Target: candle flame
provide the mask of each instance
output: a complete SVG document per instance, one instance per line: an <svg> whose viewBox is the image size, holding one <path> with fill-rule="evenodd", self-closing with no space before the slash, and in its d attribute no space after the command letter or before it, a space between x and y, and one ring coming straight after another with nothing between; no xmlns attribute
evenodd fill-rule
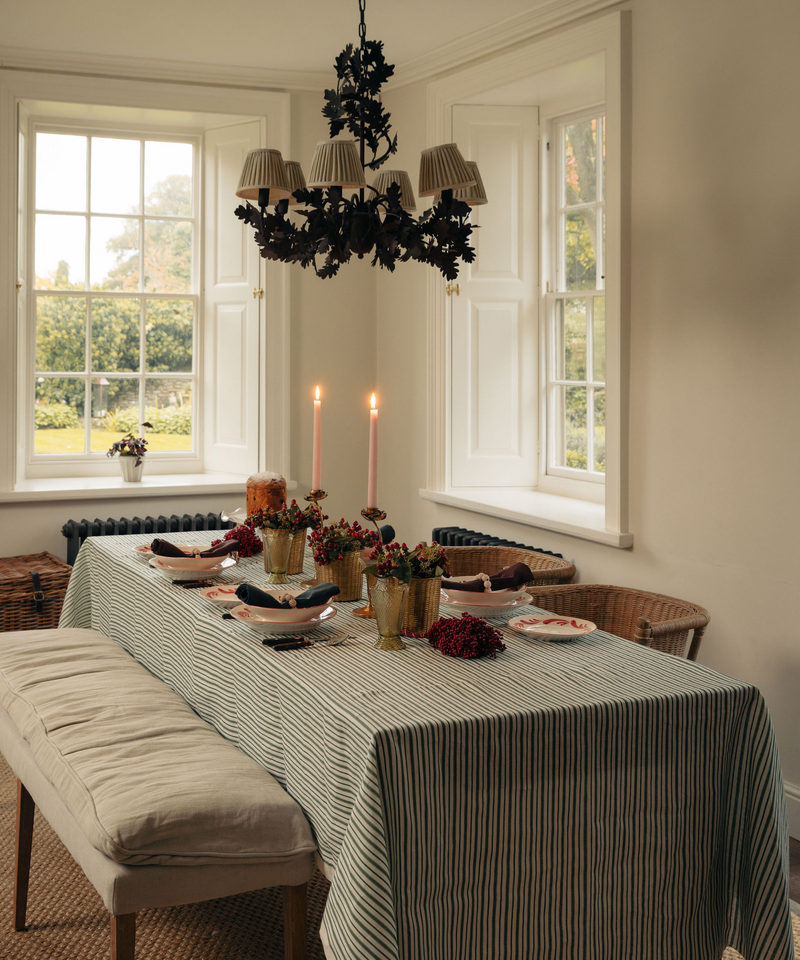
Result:
<svg viewBox="0 0 800 960"><path fill-rule="evenodd" d="M374 392L372 392L370 403L371 409L375 409L376 407L376 396Z"/></svg>
<svg viewBox="0 0 800 960"><path fill-rule="evenodd" d="M320 387L316 385L316 394L315 398L316 400L320 400Z"/></svg>

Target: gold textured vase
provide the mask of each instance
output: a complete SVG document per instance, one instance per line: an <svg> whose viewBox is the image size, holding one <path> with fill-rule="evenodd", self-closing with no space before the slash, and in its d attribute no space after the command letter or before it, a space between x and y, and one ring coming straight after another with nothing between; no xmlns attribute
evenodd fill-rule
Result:
<svg viewBox="0 0 800 960"><path fill-rule="evenodd" d="M264 545L264 560L265 570L268 574L267 583L276 584L286 583L290 555L295 537L295 531L284 529L263 528L261 532Z"/></svg>
<svg viewBox="0 0 800 960"><path fill-rule="evenodd" d="M379 639L374 645L377 649L386 650L403 650L406 646L400 637L404 608L408 592L408 585L396 578L377 578L371 589L371 598L379 633Z"/></svg>
<svg viewBox="0 0 800 960"><path fill-rule="evenodd" d="M334 561L328 564L322 565L315 561L316 581L320 583L326 582L336 584L341 591L334 599L344 602L360 600L362 595L362 572L360 555L358 551L351 551L343 554L343 559Z"/></svg>
<svg viewBox="0 0 800 960"><path fill-rule="evenodd" d="M433 623L439 617L439 604L441 592L441 577L433 578L413 578L410 583L402 623L402 631L410 633L424 633L428 631Z"/></svg>

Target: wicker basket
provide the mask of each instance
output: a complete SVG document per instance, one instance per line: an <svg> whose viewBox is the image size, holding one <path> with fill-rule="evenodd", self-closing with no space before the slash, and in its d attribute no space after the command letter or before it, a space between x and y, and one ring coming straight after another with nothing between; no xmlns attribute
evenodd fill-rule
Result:
<svg viewBox="0 0 800 960"><path fill-rule="evenodd" d="M402 623L402 631L412 633L425 633L439 616L439 604L441 592L441 577L434 578L414 578L410 582Z"/></svg>
<svg viewBox="0 0 800 960"><path fill-rule="evenodd" d="M0 632L52 628L57 627L72 568L47 552L31 555L0 558ZM40 576L41 593L37 594L31 574L35 572Z"/></svg>
<svg viewBox="0 0 800 960"><path fill-rule="evenodd" d="M511 547L495 546L449 546L444 548L447 555L451 577L483 573L492 576L506 567L518 562L526 564L534 574L534 579L527 586L571 583L576 571L575 566L566 560L533 551Z"/></svg>
<svg viewBox="0 0 800 960"><path fill-rule="evenodd" d="M327 582L336 584L340 588L340 592L334 599L338 601L349 601L360 600L362 596L362 585L363 581L360 551L352 551L344 554L343 560L337 560L325 565L321 565L315 561L316 580L320 583Z"/></svg>
<svg viewBox="0 0 800 960"><path fill-rule="evenodd" d="M287 572L288 575L295 575L303 573L304 553L307 532L304 528L302 531L297 531L290 551Z"/></svg>

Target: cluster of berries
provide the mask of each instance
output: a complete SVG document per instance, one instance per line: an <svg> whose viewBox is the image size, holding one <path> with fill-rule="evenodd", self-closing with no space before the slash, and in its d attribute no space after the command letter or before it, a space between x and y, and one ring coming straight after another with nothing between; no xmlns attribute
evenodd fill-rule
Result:
<svg viewBox="0 0 800 960"><path fill-rule="evenodd" d="M364 528L355 520L351 525L343 517L340 520L312 531L308 538L308 542L312 549L314 560L321 565L327 565L337 560L344 559L344 554L366 549L374 546L378 538L376 533Z"/></svg>
<svg viewBox="0 0 800 960"><path fill-rule="evenodd" d="M238 550L240 557L245 558L260 554L263 550L263 544L260 538L254 531L250 525L245 524L237 527L226 532L221 540L214 540L211 546L215 546L225 541L236 539L239 543Z"/></svg>
<svg viewBox="0 0 800 960"><path fill-rule="evenodd" d="M506 651L506 646L503 642L501 633L481 619L464 612L460 618L440 618L432 624L426 635L430 643L444 655L469 659L487 656L496 659L496 653Z"/></svg>

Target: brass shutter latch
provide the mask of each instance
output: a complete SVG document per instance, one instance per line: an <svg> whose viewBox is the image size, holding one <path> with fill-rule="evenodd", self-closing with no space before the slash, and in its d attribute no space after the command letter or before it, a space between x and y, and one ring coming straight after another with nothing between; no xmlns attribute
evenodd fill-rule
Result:
<svg viewBox="0 0 800 960"><path fill-rule="evenodd" d="M456 283L455 285L448 283L446 287L446 293L449 298L453 293L457 296L460 296L460 283Z"/></svg>

